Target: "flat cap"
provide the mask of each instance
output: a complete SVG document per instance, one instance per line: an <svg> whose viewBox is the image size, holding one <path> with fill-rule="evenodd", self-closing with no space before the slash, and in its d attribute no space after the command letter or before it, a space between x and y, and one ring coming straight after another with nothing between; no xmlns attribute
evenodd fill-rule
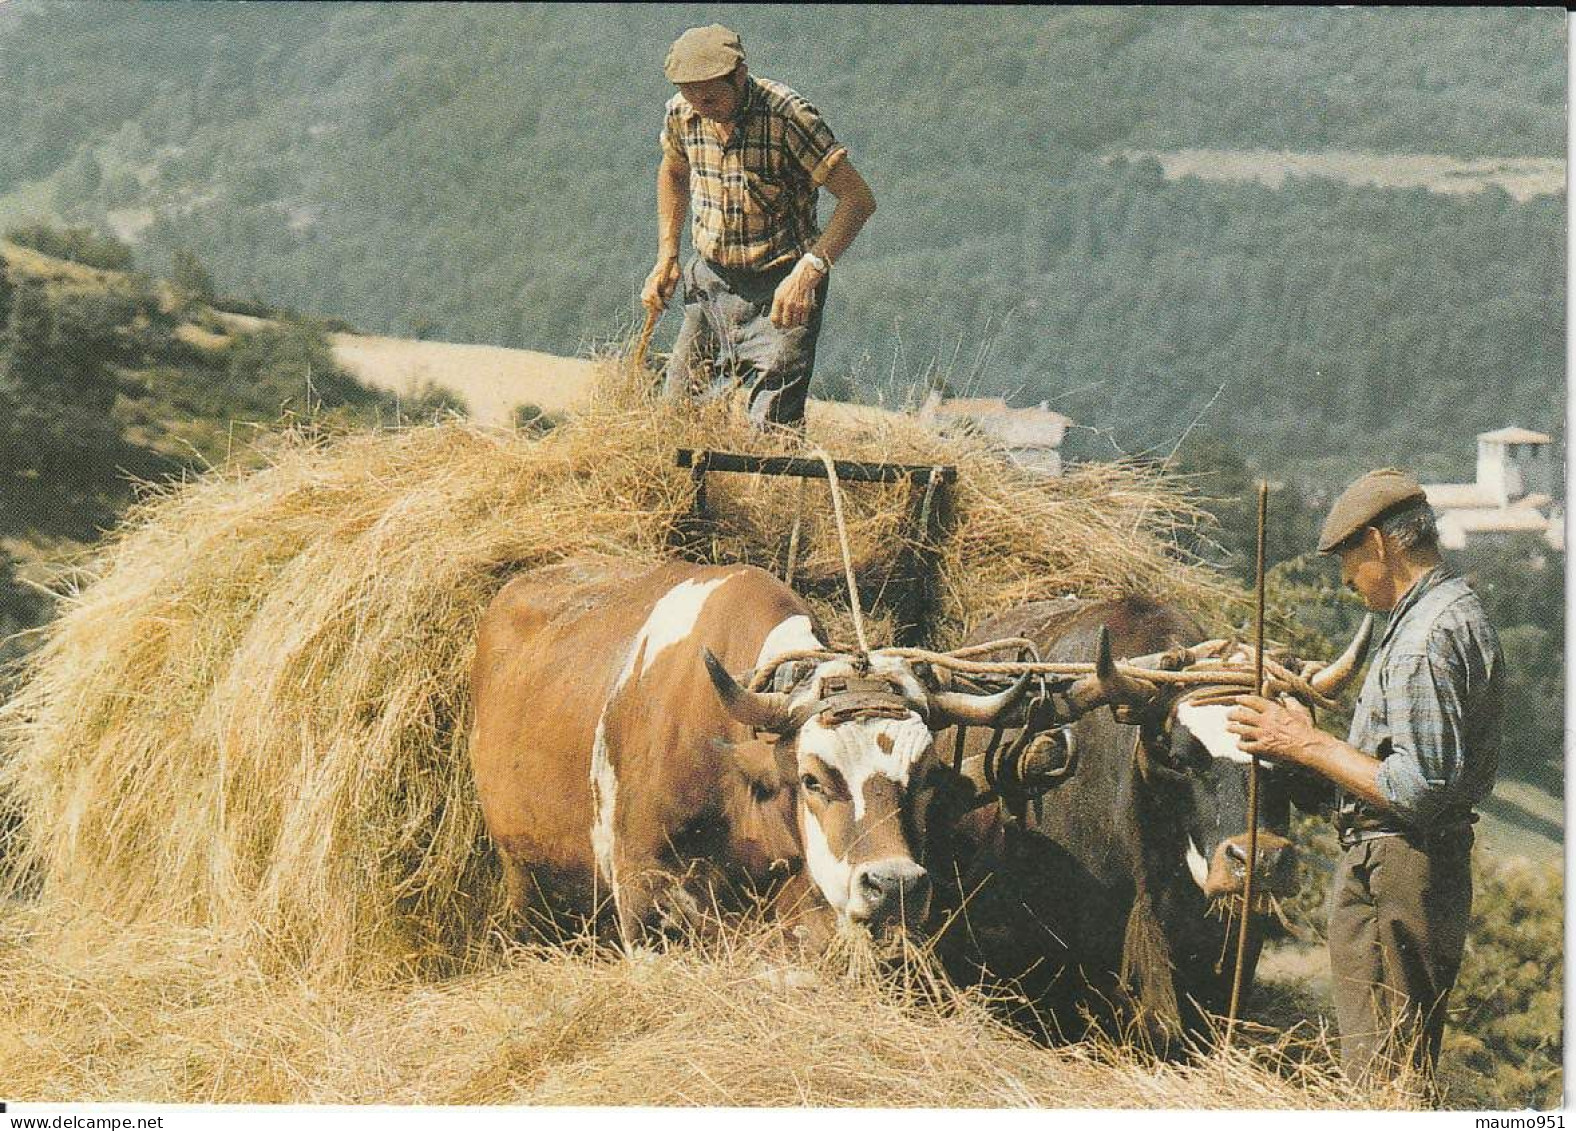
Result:
<svg viewBox="0 0 1576 1131"><path fill-rule="evenodd" d="M1334 501L1320 533L1318 548L1319 553L1331 553L1351 537L1401 505L1427 499L1424 490L1412 477L1397 469L1387 468L1369 472L1352 483Z"/></svg>
<svg viewBox="0 0 1576 1131"><path fill-rule="evenodd" d="M723 25L715 24L688 29L674 42L667 56L664 66L665 76L674 84L706 81L729 75L744 58L744 52L738 35Z"/></svg>

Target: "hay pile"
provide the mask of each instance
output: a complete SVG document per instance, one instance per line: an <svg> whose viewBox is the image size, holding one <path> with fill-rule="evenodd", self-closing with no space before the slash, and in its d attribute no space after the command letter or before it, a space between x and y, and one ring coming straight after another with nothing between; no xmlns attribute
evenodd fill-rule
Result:
<svg viewBox="0 0 1576 1131"><path fill-rule="evenodd" d="M742 931L711 952L683 949L614 962L574 949L510 949L488 931L498 889L466 768L467 672L479 613L511 571L583 553L656 561L691 497L688 473L670 466L675 446L772 451L718 412L688 413L646 403L612 364L592 408L544 438L448 423L374 435L288 437L267 448L263 467L225 469L148 498L86 568L0 719L0 1054L9 1098L40 1101L764 1104L896 1106L1373 1106L1406 1100L1354 1093L1327 1069L1292 1065L1284 1044L1239 1048L1188 1067L1156 1065L1112 1048L1039 1049L990 1018L980 996L827 969L785 968L770 931ZM1167 556L1168 529L1197 517L1175 490L1134 468L1089 468L1052 483L1018 475L976 440L943 440L900 418L859 425L812 418L812 438L841 458L956 463L960 476L931 643L942 646L1006 604L1074 590L1092 596L1138 587L1199 608L1230 597L1219 585ZM718 556L774 564L798 493L794 483L718 475L710 484ZM861 573L880 574L904 488L849 487L848 501ZM811 485L803 575L840 574L824 487Z"/></svg>
<svg viewBox="0 0 1576 1131"><path fill-rule="evenodd" d="M174 1103L656 1105L750 1106L1184 1108L1394 1108L1408 1103L1401 1091L1358 1093L1335 1072L1318 1041L1239 1039L1234 1048L1188 1064L1162 1064L1109 1043L1041 1048L992 1019L982 999L916 977L899 982L832 968L784 967L766 932L742 932L713 949L675 948L620 960L594 959L575 949L509 949L482 966L450 977L351 988L266 977L251 966L221 961L205 932L115 932L117 945L95 959L45 960L18 939L18 926L0 921L0 1017L0 1058L12 1100Z"/></svg>
<svg viewBox="0 0 1576 1131"><path fill-rule="evenodd" d="M478 615L510 572L585 552L656 561L692 496L689 473L672 466L675 447L771 451L720 408L699 413L652 403L637 391L649 383L610 362L590 409L542 438L454 423L326 439L296 433L270 446L261 469L226 468L144 500L86 569L0 720L0 794L21 819L4 856L3 890L38 891L45 904L119 923L216 929L238 953L336 977L373 967L421 965L461 953L485 926L498 896L466 767L467 673ZM1022 475L976 440L942 438L896 416L865 426L813 421L811 437L838 457L957 465L955 524L943 551L943 604L935 618L938 645L1005 604L1074 590L1092 595L1139 587L1197 605L1218 595L1219 586L1166 556L1168 528L1196 517L1183 497L1149 474L1118 466L1091 467L1051 482ZM714 474L708 484L718 557L770 564L780 555L797 481ZM863 573L890 562L909 487L848 486L850 534ZM806 542L800 576L842 574L824 483L805 491Z"/></svg>

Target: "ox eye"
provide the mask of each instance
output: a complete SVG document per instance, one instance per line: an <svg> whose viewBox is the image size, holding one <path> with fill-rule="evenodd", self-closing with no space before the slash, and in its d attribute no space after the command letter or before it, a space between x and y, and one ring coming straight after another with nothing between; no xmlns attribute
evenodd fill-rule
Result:
<svg viewBox="0 0 1576 1131"><path fill-rule="evenodd" d="M802 774L800 780L802 788L807 792L819 795L824 794L824 788L822 782L814 774L808 773Z"/></svg>

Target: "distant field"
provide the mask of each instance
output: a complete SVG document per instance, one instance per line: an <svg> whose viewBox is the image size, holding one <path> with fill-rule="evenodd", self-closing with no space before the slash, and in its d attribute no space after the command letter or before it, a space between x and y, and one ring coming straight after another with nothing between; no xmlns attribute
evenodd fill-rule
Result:
<svg viewBox="0 0 1576 1131"><path fill-rule="evenodd" d="M465 400L471 419L488 426L510 424L516 406L530 403L547 412L560 413L584 406L598 363L590 359L566 357L523 349L341 334L330 335L336 361L363 383L402 395L414 395L428 384L454 392ZM811 423L834 418L845 425L875 425L893 415L878 407L812 400L806 409Z"/></svg>
<svg viewBox="0 0 1576 1131"><path fill-rule="evenodd" d="M371 386L404 396L415 396L428 386L450 391L465 400L469 418L486 425L509 425L517 405L532 404L546 412L561 413L583 406L590 391L598 363L593 360L504 347L345 334L330 335L336 361L355 378ZM806 409L811 423L834 418L845 425L876 426L893 414L881 408L812 399ZM260 318L220 311L219 318L238 330L254 330L264 324ZM181 335L194 342L209 338L194 326L184 326Z"/></svg>
<svg viewBox="0 0 1576 1131"><path fill-rule="evenodd" d="M1461 194L1477 192L1496 185L1521 202L1541 195L1557 195L1565 192L1566 172L1564 161L1540 158L1486 158L1467 160L1432 154L1377 154L1333 151L1313 153L1259 150L1186 149L1170 151L1124 150L1118 156L1127 159L1153 158L1159 161L1168 180L1192 176L1209 181L1252 181L1277 189L1290 177L1322 176L1352 185L1402 189L1422 187L1438 193Z"/></svg>
<svg viewBox="0 0 1576 1131"><path fill-rule="evenodd" d="M397 394L415 396L426 385L441 387L459 395L465 401L471 418L485 425L509 424L517 405L532 404L546 412L561 412L581 404L596 365L589 359L560 357L535 351L490 346L336 334L331 337L336 361L361 381Z"/></svg>
<svg viewBox="0 0 1576 1131"><path fill-rule="evenodd" d="M1518 856L1541 862L1558 862L1563 855L1564 799L1527 782L1502 778L1497 784L1493 794L1480 808L1481 818L1476 830L1479 844L1498 857Z"/></svg>
<svg viewBox="0 0 1576 1131"><path fill-rule="evenodd" d="M427 386L446 390L464 399L470 419L485 425L507 425L518 405L533 404L544 411L558 413L582 405L596 367L593 360L558 356L525 349L338 333L329 335L336 361L353 376L367 385L403 396L416 396ZM222 311L217 313L226 324L246 332L264 324L261 319Z"/></svg>

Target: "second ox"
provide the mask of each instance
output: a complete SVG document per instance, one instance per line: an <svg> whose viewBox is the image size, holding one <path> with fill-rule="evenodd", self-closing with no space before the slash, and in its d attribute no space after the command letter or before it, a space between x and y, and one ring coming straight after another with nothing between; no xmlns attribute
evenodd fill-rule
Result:
<svg viewBox="0 0 1576 1131"><path fill-rule="evenodd" d="M926 865L927 819L947 772L934 755L933 728L992 723L1021 697L1027 681L994 695L932 692L900 658L829 655L810 610L798 596L761 569L672 563L654 568L588 560L534 570L506 584L483 616L473 670L474 724L469 748L486 826L500 854L509 903L515 911L611 918L625 941L654 926L699 922L714 900L737 888L776 889L775 906L801 919L812 935L827 934L839 918L876 927L924 919L932 885ZM750 690L731 674L766 670L795 653L820 653L772 690Z"/></svg>
<svg viewBox="0 0 1576 1131"><path fill-rule="evenodd" d="M1242 901L1248 852L1248 757L1227 731L1220 686L1155 683L1120 675L1110 655L1144 656L1139 665L1176 668L1192 664L1203 649L1188 646L1203 636L1197 624L1173 608L1133 597L1111 602L1049 601L1018 607L981 626L969 639L973 644L1010 637L1030 639L1046 660L1077 661L1098 654L1097 671L1067 692L1076 720L1063 735L1077 768L1024 807L1022 820L999 823L959 880L970 930L952 933L949 955L959 972L1015 979L1048 1022L1066 1034L1087 1013L1133 993L1160 1037L1208 1029L1207 1015L1226 1012L1235 963L1235 930L1227 930ZM1262 915L1296 889L1295 849L1288 839L1289 806L1313 807L1325 796L1317 780L1262 762L1258 795L1254 914ZM1311 675L1308 682L1322 695L1331 695L1353 676L1367 643L1370 621L1339 659ZM984 732L969 734L966 750L977 757L987 739ZM1257 958L1257 943L1245 957L1249 980Z"/></svg>

